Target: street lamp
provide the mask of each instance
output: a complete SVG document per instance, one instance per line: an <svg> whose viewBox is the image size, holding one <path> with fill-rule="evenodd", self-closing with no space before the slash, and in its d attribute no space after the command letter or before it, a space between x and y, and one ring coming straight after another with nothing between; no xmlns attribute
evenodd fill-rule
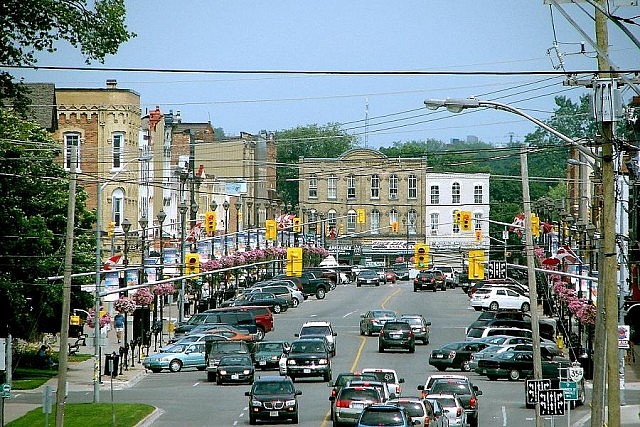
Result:
<svg viewBox="0 0 640 427"><path fill-rule="evenodd" d="M139 224L141 228L142 235L141 244L141 269L139 277L139 284L146 283L145 264L146 237L146 229L148 225L148 219L144 214L139 220ZM140 328L141 334L142 343L145 345L151 345L147 341L146 331L144 330L144 326L147 322L142 322L142 328ZM148 314L147 319L148 321Z"/></svg>
<svg viewBox="0 0 640 427"><path fill-rule="evenodd" d="M185 273L185 243L186 235L185 231L186 213L188 209L187 205L183 201L178 205L178 209L181 217L181 243L180 247L181 257L181 261L180 276L182 276L180 289L178 299L178 321L179 323L183 322L184 318L184 293L185 281L184 277Z"/></svg>
<svg viewBox="0 0 640 427"><path fill-rule="evenodd" d="M235 251L237 252L239 249L239 235L240 237L239 223L240 209L241 211L242 204L240 200L239 200L235 202L236 214L236 223L235 244Z"/></svg>
<svg viewBox="0 0 640 427"><path fill-rule="evenodd" d="M218 223L214 224L214 229L212 234L211 245L211 258L213 261L214 257L214 251L215 237L215 233L217 228L217 224ZM214 198L213 198L210 204L210 210L215 213L217 211L218 205Z"/></svg>
<svg viewBox="0 0 640 427"><path fill-rule="evenodd" d="M124 286L126 290L127 285L128 287L127 281L128 271L126 268L128 265L128 235L131 227L131 223L126 217L121 224L122 229L124 233L124 258L123 265L125 266L124 275ZM124 363L125 369L128 369L128 351L129 347L128 336L128 314L126 311L124 314ZM128 291L124 290L124 295L128 297Z"/></svg>
<svg viewBox="0 0 640 427"><path fill-rule="evenodd" d="M254 217L254 221L256 226L255 231L256 229L256 249L260 250L260 229L261 213L261 209L262 203L258 202L256 204L256 209Z"/></svg>
<svg viewBox="0 0 640 427"><path fill-rule="evenodd" d="M247 213L247 249L251 251L250 239L251 241L251 230L252 226L251 221L251 214L253 206L253 202L249 201L247 201L247 208L248 206Z"/></svg>
<svg viewBox="0 0 640 427"><path fill-rule="evenodd" d="M229 203L226 199L223 204L223 206L225 213L225 222L224 243L224 253L226 257L228 254L227 240L228 226L228 212L230 205Z"/></svg>
<svg viewBox="0 0 640 427"><path fill-rule="evenodd" d="M160 256L160 266L157 270L157 280L163 280L163 274L164 261L163 252L163 224L167 215L163 210L160 210L156 216L159 224L159 242L160 246L159 250ZM162 346L162 331L163 305L163 301L160 302L160 325L157 324L158 320L158 295L157 296L154 291L154 302L153 327L155 332L154 347L154 351L157 351L158 333L160 333L160 343Z"/></svg>
<svg viewBox="0 0 640 427"><path fill-rule="evenodd" d="M274 200L272 200L270 204L271 209L273 218L276 218L276 212L277 206L278 206L276 201ZM273 243L273 246L277 246L277 236L276 234L276 238Z"/></svg>

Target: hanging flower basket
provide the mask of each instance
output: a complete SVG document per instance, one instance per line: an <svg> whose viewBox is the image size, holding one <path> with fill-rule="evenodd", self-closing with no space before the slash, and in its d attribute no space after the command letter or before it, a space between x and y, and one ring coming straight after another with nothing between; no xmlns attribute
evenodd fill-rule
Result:
<svg viewBox="0 0 640 427"><path fill-rule="evenodd" d="M128 297L121 297L114 302L114 309L121 313L133 313L136 307L136 302L132 298Z"/></svg>
<svg viewBox="0 0 640 427"><path fill-rule="evenodd" d="M162 283L160 284L154 285L152 289L154 295L159 296L173 294L175 291L173 284L169 283Z"/></svg>
<svg viewBox="0 0 640 427"><path fill-rule="evenodd" d="M132 295L133 301L138 305L142 306L146 306L150 305L153 301L154 297L150 290L147 288L138 289L136 293Z"/></svg>
<svg viewBox="0 0 640 427"><path fill-rule="evenodd" d="M94 328L95 322L95 311L92 307L92 309L90 309L88 313L89 313L86 320L86 324L91 328ZM99 327L101 328L110 323L111 322L111 318L109 314L110 313L104 312L102 316L100 316L99 323Z"/></svg>

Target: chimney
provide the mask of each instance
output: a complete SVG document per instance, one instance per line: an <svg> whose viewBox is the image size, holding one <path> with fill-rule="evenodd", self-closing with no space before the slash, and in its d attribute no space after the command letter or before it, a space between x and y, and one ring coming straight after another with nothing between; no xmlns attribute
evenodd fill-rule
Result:
<svg viewBox="0 0 640 427"><path fill-rule="evenodd" d="M177 110L175 115L174 118L177 123L181 123L181 114L180 110Z"/></svg>
<svg viewBox="0 0 640 427"><path fill-rule="evenodd" d="M106 85L108 89L115 89L117 86L117 80L115 79L107 79L106 81Z"/></svg>

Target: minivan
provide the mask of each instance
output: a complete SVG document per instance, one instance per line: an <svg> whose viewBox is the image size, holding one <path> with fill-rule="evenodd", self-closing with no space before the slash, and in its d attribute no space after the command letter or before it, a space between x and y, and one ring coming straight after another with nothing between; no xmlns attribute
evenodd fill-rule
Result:
<svg viewBox="0 0 640 427"><path fill-rule="evenodd" d="M177 326L174 330L175 335L178 336L186 334L195 327L201 324L210 323L219 323L231 325L246 330L251 334L255 336L257 332L257 325L255 315L250 311L234 307L215 309L207 310L201 313L194 314L185 322Z"/></svg>

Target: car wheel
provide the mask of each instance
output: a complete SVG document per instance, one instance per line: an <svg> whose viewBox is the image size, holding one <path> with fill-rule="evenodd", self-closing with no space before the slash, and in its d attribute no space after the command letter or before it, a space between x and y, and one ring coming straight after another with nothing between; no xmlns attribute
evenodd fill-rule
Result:
<svg viewBox="0 0 640 427"><path fill-rule="evenodd" d="M150 370L154 373L160 373L161 371L162 370L157 368L153 368Z"/></svg>
<svg viewBox="0 0 640 427"><path fill-rule="evenodd" d="M274 305L273 309L274 313L278 314L282 312L282 307L278 304L279 305Z"/></svg>
<svg viewBox="0 0 640 427"><path fill-rule="evenodd" d="M487 375L487 378L491 381L496 381L498 378L496 376L492 375Z"/></svg>
<svg viewBox="0 0 640 427"><path fill-rule="evenodd" d="M216 383L218 385L222 385L222 381L221 378L217 378Z"/></svg>
<svg viewBox="0 0 640 427"><path fill-rule="evenodd" d="M415 345L412 345L408 348L409 352L410 353L414 353L415 351Z"/></svg>
<svg viewBox="0 0 640 427"><path fill-rule="evenodd" d="M361 284L359 283L356 284L357 287L361 287Z"/></svg>
<svg viewBox="0 0 640 427"><path fill-rule="evenodd" d="M323 373L323 379L325 382L329 382L331 379L331 371L330 371Z"/></svg>
<svg viewBox="0 0 640 427"><path fill-rule="evenodd" d="M249 416L249 424L252 425L256 425L256 417L254 416L250 413Z"/></svg>
<svg viewBox="0 0 640 427"><path fill-rule="evenodd" d="M300 302L297 298L293 298L292 300L293 306L294 308L298 307L298 306Z"/></svg>
<svg viewBox="0 0 640 427"><path fill-rule="evenodd" d="M178 372L180 371L182 367L182 362L179 360L175 359L170 362L169 367L170 372Z"/></svg>
<svg viewBox="0 0 640 427"><path fill-rule="evenodd" d="M496 301L490 303L489 308L492 311L497 311L499 309L499 305Z"/></svg>
<svg viewBox="0 0 640 427"><path fill-rule="evenodd" d="M434 286L433 291L433 292L437 292L437 286Z"/></svg>
<svg viewBox="0 0 640 427"><path fill-rule="evenodd" d="M439 371L444 372L446 369L446 367L444 366L438 366L435 368Z"/></svg>
<svg viewBox="0 0 640 427"><path fill-rule="evenodd" d="M363 331L362 326L359 327L360 331L359 331L361 336L362 336L366 335L364 329Z"/></svg>
<svg viewBox="0 0 640 427"><path fill-rule="evenodd" d="M418 290L415 286L413 289L414 292L417 292Z"/></svg>
<svg viewBox="0 0 640 427"><path fill-rule="evenodd" d="M265 332L263 328L261 327L257 327L256 334L256 340L261 341L263 340L265 336Z"/></svg>
<svg viewBox="0 0 640 427"><path fill-rule="evenodd" d="M514 369L513 369L509 372L509 376L508 377L510 381L516 381L520 379L520 373L518 370Z"/></svg>
<svg viewBox="0 0 640 427"><path fill-rule="evenodd" d="M378 351L379 353L383 353L384 351L384 347L380 342L378 345Z"/></svg>
<svg viewBox="0 0 640 427"><path fill-rule="evenodd" d="M213 372L207 372L207 378L208 382L212 382L216 380L216 374Z"/></svg>
<svg viewBox="0 0 640 427"><path fill-rule="evenodd" d="M293 424L297 424L299 423L299 419L298 414L296 414L292 417L291 421Z"/></svg>
<svg viewBox="0 0 640 427"><path fill-rule="evenodd" d="M318 288L316 291L316 298L320 300L325 298L326 294L325 290L322 288Z"/></svg>
<svg viewBox="0 0 640 427"><path fill-rule="evenodd" d="M206 367L204 366L198 366L197 369L199 371L204 371Z"/></svg>
<svg viewBox="0 0 640 427"><path fill-rule="evenodd" d="M521 311L525 312L530 311L530 304L526 302L522 304Z"/></svg>
<svg viewBox="0 0 640 427"><path fill-rule="evenodd" d="M377 282L375 285L376 287L379 286L380 286L380 282Z"/></svg>
<svg viewBox="0 0 640 427"><path fill-rule="evenodd" d="M464 372L468 372L470 371L470 367L468 359L461 364L461 370Z"/></svg>

